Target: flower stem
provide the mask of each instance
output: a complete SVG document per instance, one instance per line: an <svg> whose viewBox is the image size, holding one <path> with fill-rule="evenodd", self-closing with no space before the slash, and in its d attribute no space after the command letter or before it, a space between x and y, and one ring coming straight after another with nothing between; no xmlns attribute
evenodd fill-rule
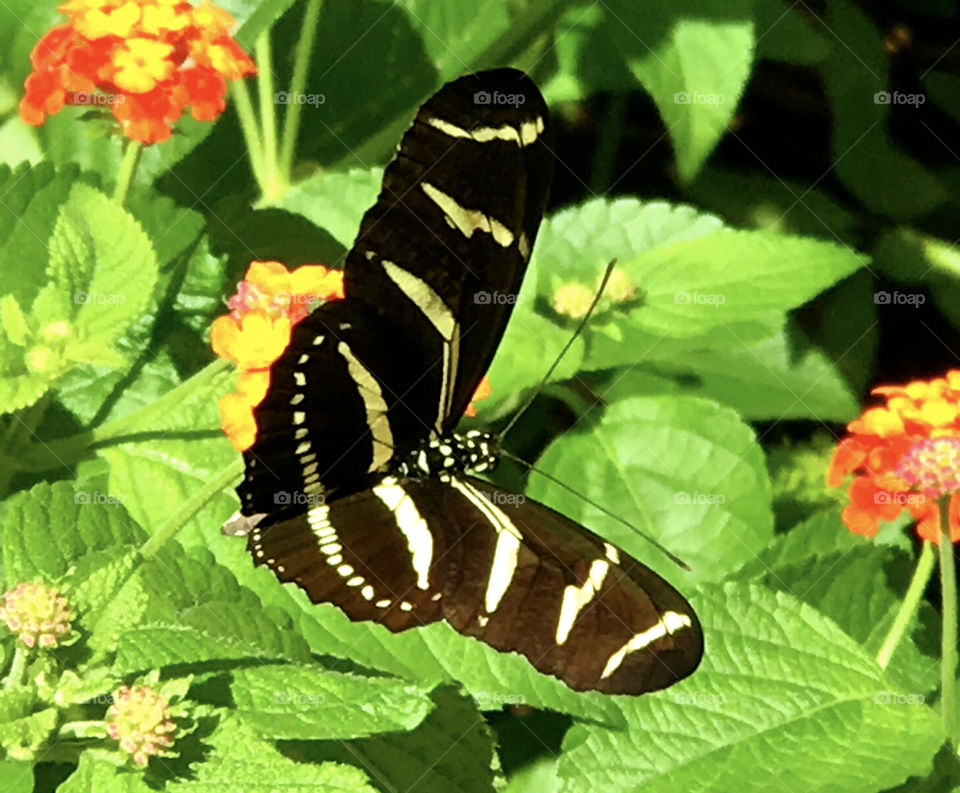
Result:
<svg viewBox="0 0 960 793"><path fill-rule="evenodd" d="M188 501L162 525L158 531L148 539L140 549L141 557L148 558L153 555L166 543L170 540L214 497L241 477L243 473L242 459L238 456L224 469L192 495Z"/></svg>
<svg viewBox="0 0 960 793"><path fill-rule="evenodd" d="M121 205L125 204L137 165L144 146L138 141L129 138L125 144L123 156L114 191L114 200Z"/></svg>
<svg viewBox="0 0 960 793"><path fill-rule="evenodd" d="M958 655L957 650L957 588L955 574L954 549L950 537L949 514L949 505L951 498L948 494L941 499L940 507L941 521L941 532L939 549L942 601L941 676L941 713L947 740L952 746L956 736L956 679Z"/></svg>
<svg viewBox="0 0 960 793"><path fill-rule="evenodd" d="M264 156L265 197L269 199L278 194L277 149L277 128L272 65L272 54L269 29L258 36L255 46L258 66L257 78L259 106Z"/></svg>
<svg viewBox="0 0 960 793"><path fill-rule="evenodd" d="M301 34L297 45L294 66L290 86L290 97L294 99L286 105L280 156L280 174L285 183L290 184L295 147L297 141L302 105L295 99L304 91L318 22L323 0L307 0Z"/></svg>
<svg viewBox="0 0 960 793"><path fill-rule="evenodd" d="M263 147L256 116L253 109L249 90L245 81L241 80L231 83L231 89L237 114L248 151L252 171L255 179L262 192L264 191L264 156Z"/></svg>
<svg viewBox="0 0 960 793"><path fill-rule="evenodd" d="M919 607L921 600L934 568L935 556L932 543L924 541L913 577L891 627L877 655L877 662L882 669L887 667L898 645L915 616Z"/></svg>

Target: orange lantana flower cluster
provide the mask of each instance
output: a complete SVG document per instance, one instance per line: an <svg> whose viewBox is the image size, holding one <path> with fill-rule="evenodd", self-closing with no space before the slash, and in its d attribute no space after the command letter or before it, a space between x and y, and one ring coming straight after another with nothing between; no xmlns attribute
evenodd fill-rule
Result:
<svg viewBox="0 0 960 793"><path fill-rule="evenodd" d="M848 474L855 474L849 489L849 503L843 512L843 521L852 532L868 536L875 534L881 521L894 520L905 508L917 522L917 532L922 539L937 543L940 535L939 499L949 498L950 537L955 543L960 537L960 496L956 494L960 473L960 370L952 370L945 377L927 381L916 381L904 386L886 386L875 388L872 392L886 399L886 406L870 408L846 427L850 434L837 445L827 476L828 486L840 486Z"/></svg>
<svg viewBox="0 0 960 793"><path fill-rule="evenodd" d="M236 393L226 395L218 401L222 427L236 449L241 452L253 444L256 434L256 425L252 410L263 400L270 383L269 368L290 343L292 327L310 313L312 309L324 301L344 298L342 272L319 265L304 265L290 273L280 261L252 262L236 294L229 300L230 314L216 319L211 330L211 344L216 355L236 362L240 373Z"/></svg>
<svg viewBox="0 0 960 793"><path fill-rule="evenodd" d="M48 31L31 53L33 71L25 80L25 94L20 103L20 116L26 123L37 126L67 105L109 108L126 136L145 144L165 141L187 106L197 121L214 121L225 108L226 80L237 80L256 71L251 59L228 34L235 20L226 12L208 3L196 7L182 0L70 0L59 8L69 21Z"/></svg>

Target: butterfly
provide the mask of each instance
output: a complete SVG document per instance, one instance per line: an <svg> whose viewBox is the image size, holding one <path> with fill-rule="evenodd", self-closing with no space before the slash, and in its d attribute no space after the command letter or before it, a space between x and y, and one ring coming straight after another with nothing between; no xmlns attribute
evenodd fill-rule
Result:
<svg viewBox="0 0 960 793"><path fill-rule="evenodd" d="M422 106L386 169L378 200L366 213L343 266L345 299L323 304L294 327L290 344L270 370L270 389L255 411L256 439L244 454L246 471L238 492L253 561L302 588L313 602L334 604L354 620L371 620L397 632L441 620L498 650L520 652L540 671L557 677L573 689L637 695L669 686L691 673L700 661L704 642L696 615L682 596L655 572L560 513L476 477L497 464L496 438L478 430L459 435L455 430L500 342L516 300L490 298L517 295L543 213L552 176L549 110L536 86L523 72L503 68L468 75L445 85ZM278 504L277 493L292 493L294 503Z"/></svg>

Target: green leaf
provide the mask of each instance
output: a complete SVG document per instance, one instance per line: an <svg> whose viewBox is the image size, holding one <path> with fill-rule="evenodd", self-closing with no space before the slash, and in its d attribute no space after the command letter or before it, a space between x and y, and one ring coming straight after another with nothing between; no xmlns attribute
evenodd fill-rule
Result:
<svg viewBox="0 0 960 793"><path fill-rule="evenodd" d="M265 738L318 740L359 738L379 733L413 730L433 708L427 690L389 678L371 678L339 673L313 667L284 665L263 665L233 671L231 688L238 715Z"/></svg>
<svg viewBox="0 0 960 793"><path fill-rule="evenodd" d="M685 560L693 570L685 576L636 534L572 494L533 474L526 493L586 526L674 581L717 581L753 557L756 548L765 546L772 536L773 520L770 502L770 486L761 450L751 429L730 409L693 396L637 396L611 404L596 424L587 431L571 431L554 441L536 465L561 481L574 483L584 494L630 522Z"/></svg>
<svg viewBox="0 0 960 793"><path fill-rule="evenodd" d="M62 296L68 296L74 307L69 316L37 317L43 321L70 320L76 331L70 342L90 343L109 351L127 328L138 319L151 300L158 275L158 265L150 240L132 216L101 192L85 185L76 185L60 211L50 242L50 263L48 275Z"/></svg>
<svg viewBox="0 0 960 793"><path fill-rule="evenodd" d="M383 173L381 168L363 169L353 168L345 172L323 171L299 183L285 193L275 206L301 215L328 232L346 250L352 246L357 234L363 213L375 203L379 192Z"/></svg>
<svg viewBox="0 0 960 793"><path fill-rule="evenodd" d="M150 793L153 789L147 783L142 773L121 772L123 756L118 752L110 752L100 749L90 749L81 753L78 765L71 775L57 787L57 793L100 793L105 790L114 793Z"/></svg>
<svg viewBox="0 0 960 793"><path fill-rule="evenodd" d="M491 731L471 700L447 687L434 693L435 709L418 728L411 732L356 740L349 743L338 741L315 745L315 755L323 759L354 763L368 770L386 790L408 791L412 793L486 793L494 788L494 777L492 768L495 758Z"/></svg>
<svg viewBox="0 0 960 793"><path fill-rule="evenodd" d="M5 212L0 212L0 261L4 262L3 293L14 295L22 307L31 305L44 281L36 275L46 266L49 257L47 243L56 223L60 206L66 201L71 189L80 179L80 170L72 166L59 171L47 162L34 167L24 164L14 170L0 166L0 194L3 198Z"/></svg>
<svg viewBox="0 0 960 793"><path fill-rule="evenodd" d="M671 690L623 702L631 728L621 732L590 726L575 726L567 735L558 768L563 790L601 789L613 793L643 789L645 793L701 789L707 779L712 793L815 789L824 793L869 793L896 785L911 776L927 774L943 738L939 720L929 708L892 686L870 657L829 619L791 597L756 586L729 584L702 590L694 600L705 631L706 654L698 672Z"/></svg>
<svg viewBox="0 0 960 793"><path fill-rule="evenodd" d="M203 739L209 748L203 762L194 763L189 778L180 778L167 783L164 789L170 793L209 793L216 790L229 790L235 793L268 793L279 788L286 793L376 793L377 788L372 787L363 771L349 764L300 762L290 759L256 736L252 729L234 717L224 716L210 736Z"/></svg>
<svg viewBox="0 0 960 793"><path fill-rule="evenodd" d="M31 793L34 788L33 764L30 762L8 758L0 761L0 788L7 793Z"/></svg>
<svg viewBox="0 0 960 793"><path fill-rule="evenodd" d="M189 557L174 543L155 557L148 560L138 572L145 599L149 606L143 626L127 630L119 639L114 670L121 675L160 667L204 661L273 658L305 661L309 654L302 637L289 630L289 622L272 611L265 611L256 595L240 585L230 570L216 563L209 552L198 548L190 549Z"/></svg>
<svg viewBox="0 0 960 793"><path fill-rule="evenodd" d="M30 331L18 301L14 295L5 295L0 300L0 322L9 340L16 346L23 347L28 343Z"/></svg>
<svg viewBox="0 0 960 793"><path fill-rule="evenodd" d="M58 712L56 708L48 708L21 717L0 722L0 746L9 757L19 760L30 760L51 735L56 726L58 719Z"/></svg>
<svg viewBox="0 0 960 793"><path fill-rule="evenodd" d="M756 29L762 33L757 40L757 60L766 59L799 65L817 65L825 59L830 48L826 33L815 30L801 10L794 6L785 7L779 0L755 0Z"/></svg>
<svg viewBox="0 0 960 793"><path fill-rule="evenodd" d="M11 585L37 578L47 581L57 581L86 554L125 544L141 544L145 539L145 535L114 497L104 493L76 490L72 482L38 483L29 491L17 493L6 502L2 517L2 548L6 582Z"/></svg>
<svg viewBox="0 0 960 793"><path fill-rule="evenodd" d="M638 4L629 0L616 0L609 4L610 12L620 24L612 27L616 45L623 54L633 73L651 95L668 129L675 150L679 175L685 181L692 179L722 136L734 114L750 73L753 58L754 34L751 3L744 0L717 5L706 0L687 0Z"/></svg>
<svg viewBox="0 0 960 793"><path fill-rule="evenodd" d="M893 95L889 81L887 57L883 51L882 37L867 13L848 0L838 0L829 6L824 24L830 35L831 51L820 72L832 115L832 133L831 148L836 174L869 210L901 220L921 216L944 203L948 195L938 176L916 159L894 146L887 129ZM904 184L910 184L910 190L901 189Z"/></svg>
<svg viewBox="0 0 960 793"><path fill-rule="evenodd" d="M689 388L689 393L718 401L732 407L746 419L753 421L811 418L822 421L845 422L854 419L859 411L859 402L835 366L832 358L808 341L791 323L791 327L754 342L738 346L691 350L675 361L658 361L659 368L695 374L699 385ZM644 374L638 366L620 385L625 393L629 393L629 384L643 378Z"/></svg>

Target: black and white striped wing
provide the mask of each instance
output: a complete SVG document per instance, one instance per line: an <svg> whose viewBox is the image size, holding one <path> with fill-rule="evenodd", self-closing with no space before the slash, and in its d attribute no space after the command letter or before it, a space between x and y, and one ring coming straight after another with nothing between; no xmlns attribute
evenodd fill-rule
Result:
<svg viewBox="0 0 960 793"><path fill-rule="evenodd" d="M238 489L244 516L274 511L280 493L329 496L359 489L369 475L388 470L390 464L411 454L431 434L445 435L455 427L494 354L515 302L494 297L517 294L544 207L551 176L551 159L546 143L548 110L537 88L521 71L500 69L464 77L446 85L422 107L385 173L379 200L364 216L358 237L345 262L345 301L324 305L297 325L290 346L272 366L270 391L254 412L258 430L254 444L245 452L246 478Z"/></svg>
<svg viewBox="0 0 960 793"><path fill-rule="evenodd" d="M251 533L247 541L257 563L269 565L281 580L297 582L314 602L330 602L342 608L353 620L377 620L395 632L444 618L461 633L473 636L499 650L520 652L540 671L557 677L574 689L619 694L638 694L665 688L693 672L702 657L702 635L695 614L683 597L653 571L547 507L463 474L442 483L439 478L400 481L389 476L373 488Z"/></svg>

